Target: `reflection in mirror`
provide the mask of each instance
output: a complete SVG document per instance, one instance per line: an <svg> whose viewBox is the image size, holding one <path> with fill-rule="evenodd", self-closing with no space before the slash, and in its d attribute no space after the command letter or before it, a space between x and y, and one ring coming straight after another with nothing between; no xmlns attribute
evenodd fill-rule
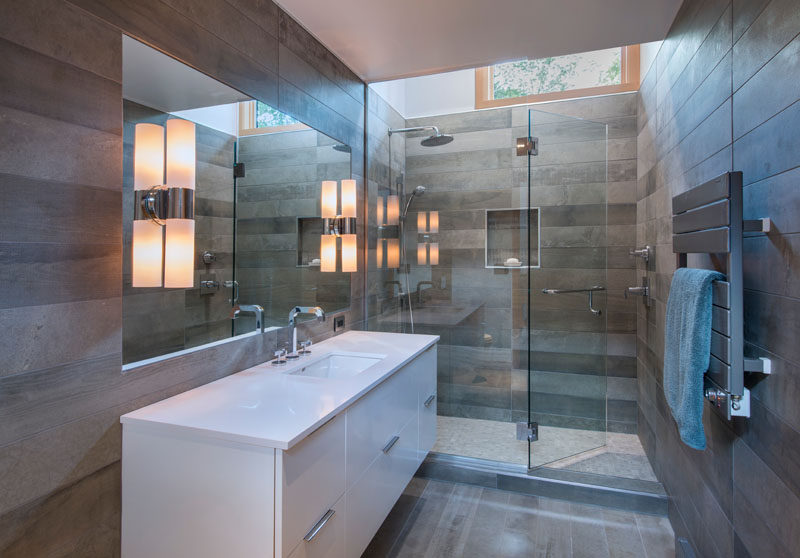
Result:
<svg viewBox="0 0 800 558"><path fill-rule="evenodd" d="M256 330L256 307L264 307L264 327L285 327L293 305L322 306L328 313L350 306L350 273L321 273L319 266L322 223L320 216L321 181L350 179L350 148L278 111L128 37L123 37L123 108L124 130L123 179L123 364L127 364L169 354ZM188 247L189 257L181 288L170 288L169 273L177 261L174 246ZM170 222L178 222L188 231L194 226L194 235L184 234L182 244L171 243ZM167 128L190 130L193 122L193 133L186 133L179 148ZM180 161L187 162L181 180L174 179ZM149 231L149 244L143 244L140 228ZM243 309L238 313L231 312L237 304Z"/></svg>

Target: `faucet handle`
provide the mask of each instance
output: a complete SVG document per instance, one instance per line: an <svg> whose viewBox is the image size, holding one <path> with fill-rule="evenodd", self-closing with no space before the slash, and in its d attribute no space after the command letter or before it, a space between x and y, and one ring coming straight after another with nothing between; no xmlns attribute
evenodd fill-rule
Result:
<svg viewBox="0 0 800 558"><path fill-rule="evenodd" d="M274 352L274 356L276 357L272 362L273 365L282 365L288 363L285 357L286 353L286 349L279 349Z"/></svg>
<svg viewBox="0 0 800 558"><path fill-rule="evenodd" d="M309 340L303 341L299 343L299 344L301 348L298 352L298 354L302 355L306 355L311 354L311 352L308 347L312 346L312 342L309 338Z"/></svg>

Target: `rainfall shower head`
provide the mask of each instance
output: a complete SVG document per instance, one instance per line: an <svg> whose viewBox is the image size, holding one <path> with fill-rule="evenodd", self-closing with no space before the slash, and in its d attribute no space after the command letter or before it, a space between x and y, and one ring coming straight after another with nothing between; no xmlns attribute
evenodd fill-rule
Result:
<svg viewBox="0 0 800 558"><path fill-rule="evenodd" d="M390 137L393 133L404 133L428 130L433 130L434 134L421 140L420 144L425 147L432 147L444 145L454 140L453 136L441 133L437 126L423 126L419 127L415 127L398 129L389 129L388 133Z"/></svg>
<svg viewBox="0 0 800 558"><path fill-rule="evenodd" d="M424 139L420 142L422 146L427 147L434 147L444 145L453 141L454 138L451 135L438 133L428 137Z"/></svg>

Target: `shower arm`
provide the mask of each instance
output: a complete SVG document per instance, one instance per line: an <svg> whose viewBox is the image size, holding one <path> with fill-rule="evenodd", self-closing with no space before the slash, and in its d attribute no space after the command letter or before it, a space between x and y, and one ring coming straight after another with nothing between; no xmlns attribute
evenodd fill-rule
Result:
<svg viewBox="0 0 800 558"><path fill-rule="evenodd" d="M388 129L388 135L390 136L395 133L405 133L421 131L428 130L433 130L435 135L439 136L440 134L438 127L434 126L421 126L417 127L413 127L394 129Z"/></svg>

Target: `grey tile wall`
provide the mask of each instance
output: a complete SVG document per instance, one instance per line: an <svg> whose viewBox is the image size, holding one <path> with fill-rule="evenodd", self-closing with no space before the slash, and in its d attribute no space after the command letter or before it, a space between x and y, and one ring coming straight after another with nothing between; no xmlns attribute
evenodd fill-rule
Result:
<svg viewBox="0 0 800 558"><path fill-rule="evenodd" d="M255 98L260 99L353 147L353 173L360 187L359 211L364 211L364 83L272 2L262 0L211 0L207 2L94 0L32 0L5 4L0 24L0 46L4 81L0 93L0 307L2 363L0 369L0 555L5 557L62 556L110 557L119 555L120 414L262 362L287 335L286 330L241 340L122 374L122 214L123 202L122 31L145 42ZM364 281L353 281L351 309L345 314L350 327L363 322ZM330 322L311 325L308 333L318 340L331 335ZM360 235L363 256L364 226L362 221Z"/></svg>
<svg viewBox="0 0 800 558"><path fill-rule="evenodd" d="M797 2L778 0L741 1L686 0L640 89L638 127L637 243L656 245L656 257L646 266L639 264L639 272L647 273L655 289L656 304L648 309L638 306L639 434L654 468L672 499L670 517L677 536L688 539L699 556L797 556L800 548L797 532L797 507L800 500L800 456L797 452L800 424L797 409L800 354L797 350L799 293L796 287L800 264L794 254L800 222L796 182L800 158L796 133L800 94L795 86L800 10ZM663 395L662 374L665 304L676 263L671 250L671 197L730 169L744 172L744 218L771 217L776 225L770 235L745 238L745 349L748 356L769 356L776 365L772 377L747 379L752 391L752 417L727 424L707 409L703 417L709 447L701 453L681 444Z"/></svg>
<svg viewBox="0 0 800 558"><path fill-rule="evenodd" d="M633 261L627 256L635 232L636 124L637 99L635 93L538 105L534 133L542 139L539 157L533 159L533 205L542 207L542 269L533 273L534 364L536 368L534 406L539 421L545 424L606 429L606 365L615 382L608 413L608 427L616 431L635 432L635 305L621 297L623 287L636 284ZM522 420L527 408L525 367L527 284L525 272L485 268L484 237L486 210L524 207L527 193L527 159L514 156L514 138L527 134L528 107L506 108L396 121L395 126L435 126L455 136L453 143L431 149L420 146L420 133L407 136L404 153L393 154L393 173L404 171L406 192L422 184L428 190L411 205L406 236L409 286L416 331L441 335L439 354L439 410L444 414L509 421ZM440 211L439 266L417 266L417 211ZM578 287L596 283L607 284L610 292L595 299L606 313L600 321L586 309L586 295L555 298L541 294L542 287ZM396 299L369 299L369 314L376 327L409 328L409 319ZM388 146L380 145L370 167L379 185L388 184L388 174L379 163L387 161ZM385 120L368 127L369 141L377 145L385 139ZM388 297L387 281L398 280L406 291L406 273L374 282ZM606 124L609 132L608 184L606 180ZM597 120L599 125L558 115Z"/></svg>

